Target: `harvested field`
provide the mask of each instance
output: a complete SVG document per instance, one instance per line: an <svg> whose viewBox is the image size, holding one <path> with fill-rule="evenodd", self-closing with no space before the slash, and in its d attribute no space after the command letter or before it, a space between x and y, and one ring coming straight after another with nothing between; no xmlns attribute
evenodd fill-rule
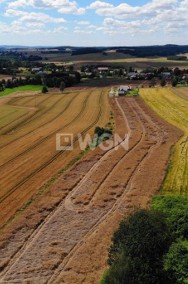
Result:
<svg viewBox="0 0 188 284"><path fill-rule="evenodd" d="M174 193L179 194L188 195L188 137L188 89L184 88L171 89L169 88L159 88L157 89L145 89L141 90L142 97L149 106L158 114L167 121L182 130L184 134L178 142L173 149L170 163L168 169L166 177L162 186L163 192L171 194Z"/></svg>
<svg viewBox="0 0 188 284"><path fill-rule="evenodd" d="M0 276L2 283L56 283L77 284L82 283L97 284L107 265L107 250L110 244L112 234L118 226L121 219L138 207L147 207L152 196L158 192L164 176L170 153L170 148L180 137L181 131L166 123L147 107L140 98L125 98L111 99L111 105L115 114L116 132L123 138L118 148L111 147L105 150L98 148L91 152L57 180L44 197L40 198L17 219L9 230L4 231L4 236L1 237ZM126 151L123 145L127 137L128 133L129 141Z"/></svg>
<svg viewBox="0 0 188 284"><path fill-rule="evenodd" d="M110 110L107 98L107 91L99 89L91 89L88 91L79 91L63 94L34 95L29 96L17 95L11 98L4 104L0 106L1 110L1 120L0 133L1 137L0 144L0 225L1 229L7 222L23 205L29 201L34 194L38 192L42 185L70 163L74 159L79 155L80 151L78 144L77 134L81 132L84 136L87 133L93 134L96 125L100 125L105 126L109 119L110 114ZM56 133L70 133L73 135L74 151L56 151Z"/></svg>
<svg viewBox="0 0 188 284"><path fill-rule="evenodd" d="M188 88L184 87L186 88L183 87L181 88L174 88L172 89L173 93L174 93L178 96L186 100L188 100Z"/></svg>

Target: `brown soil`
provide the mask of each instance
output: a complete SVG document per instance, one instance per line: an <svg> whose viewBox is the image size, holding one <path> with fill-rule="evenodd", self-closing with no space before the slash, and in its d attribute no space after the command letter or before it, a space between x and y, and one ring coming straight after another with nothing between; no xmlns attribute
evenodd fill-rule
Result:
<svg viewBox="0 0 188 284"><path fill-rule="evenodd" d="M112 235L118 226L120 220L136 208L148 206L152 196L158 192L165 174L171 147L179 138L182 133L174 127L169 125L156 116L144 103L140 98L120 98L110 100L115 114L116 130L123 139L125 133L130 134L129 147L126 151L121 145L116 151L112 146L109 150L104 151L99 148L89 154L74 166L55 183L46 195L39 199L15 221L10 228L6 230L1 238L0 271L1 269L0 279L1 283L36 283L97 284L107 265L107 254Z"/></svg>

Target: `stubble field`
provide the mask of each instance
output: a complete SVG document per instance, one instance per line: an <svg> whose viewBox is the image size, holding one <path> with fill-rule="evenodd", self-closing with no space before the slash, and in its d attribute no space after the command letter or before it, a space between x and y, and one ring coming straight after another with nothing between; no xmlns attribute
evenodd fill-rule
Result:
<svg viewBox="0 0 188 284"><path fill-rule="evenodd" d="M23 205L29 201L34 194L36 194L43 184L65 167L80 153L77 136L78 132L84 134L88 133L92 134L96 125L105 125L109 119L110 111L107 99L107 94L106 90L91 89L82 92L76 91L65 94L57 93L50 93L46 95L18 93L9 99L1 100L0 125L0 207L0 227L2 228L7 222ZM74 140L74 151L56 151L56 133L68 133L73 134Z"/></svg>
<svg viewBox="0 0 188 284"><path fill-rule="evenodd" d="M5 283L47 283L94 284L98 282L106 267L107 255L112 235L117 228L121 219L137 208L144 208L148 206L152 196L158 192L164 177L170 154L170 149L178 140L182 134L180 130L161 119L146 105L142 99L133 97L111 98L109 107L106 89L91 89L86 91L74 92L68 95L57 95L54 104L58 103L58 108L54 112L50 110L43 121L44 114L34 122L34 118L40 113L31 113L24 118L27 122L26 129L20 117L17 126L14 120L14 138L9 135L12 125L8 125L4 128L7 132L2 143L3 147L10 147L8 152L2 156L7 167L4 171L4 181L1 186L5 190L4 194L10 194L10 209L17 205L19 200L27 199L34 192L41 182L51 175L69 159L75 156L76 152L67 153L63 156L51 150L54 146L53 133L61 129L75 133L82 131L92 131L95 124L103 126L108 121L110 105L114 113L115 131L123 138L117 150L113 145L107 150L98 148L88 154L59 178L43 196L39 196L2 234L0 240L1 253L0 258L0 282ZM26 107L30 107L25 97L13 102L18 106L24 102ZM22 132L21 144L16 140L21 122ZM10 191L14 180L22 190ZM125 141L126 133L130 139L126 150L122 145ZM48 105L47 96L42 103L40 95L38 99L42 104ZM17 164L8 164L10 159L15 159L15 152ZM13 152L8 143L15 143ZM63 117L53 118L63 111ZM35 125L34 135L30 135L33 125ZM19 162L23 169L21 175L19 169ZM9 174L9 179L6 179L6 170ZM53 120L45 125L46 120ZM65 110L67 105L67 117ZM30 126L30 118L33 122ZM25 189L26 195L22 195ZM28 151L28 141L30 146ZM17 198L16 203L13 198Z"/></svg>
<svg viewBox="0 0 188 284"><path fill-rule="evenodd" d="M179 194L188 195L188 136L188 88L155 88L153 89L141 89L141 95L145 102L159 115L168 122L180 129L181 129L183 133L181 138L172 150L172 154L167 173L166 177L162 186L162 192L169 194Z"/></svg>

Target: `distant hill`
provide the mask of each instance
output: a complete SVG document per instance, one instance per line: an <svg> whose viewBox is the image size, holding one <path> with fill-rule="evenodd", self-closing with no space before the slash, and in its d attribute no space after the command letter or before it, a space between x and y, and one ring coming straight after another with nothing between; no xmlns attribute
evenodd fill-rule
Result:
<svg viewBox="0 0 188 284"><path fill-rule="evenodd" d="M158 45L152 46L140 46L134 47L136 46L130 47L121 47L123 46L119 47L118 46L114 47L57 47L58 50L64 52L68 49L72 52L72 55L81 55L85 54L107 52L112 49L119 53L121 53L129 55L138 57L159 56L171 56L176 55L182 53L188 53L188 45L175 45L169 44L162 46Z"/></svg>
<svg viewBox="0 0 188 284"><path fill-rule="evenodd" d="M114 50L119 53L125 54L137 57L164 56L162 57L173 56L179 54L188 53L188 45L178 45L168 44L162 46L158 45L150 46L127 46L121 47L123 46L95 47L84 47L62 46L54 47L42 46L44 47L39 46L35 46L31 47L27 46L12 46L4 45L0 46L1 51L2 50L7 50L36 49L41 51L45 51L47 50L49 52L55 49L57 53L64 53L69 52L72 56L76 55L80 55L96 53L103 53L108 52L113 49Z"/></svg>

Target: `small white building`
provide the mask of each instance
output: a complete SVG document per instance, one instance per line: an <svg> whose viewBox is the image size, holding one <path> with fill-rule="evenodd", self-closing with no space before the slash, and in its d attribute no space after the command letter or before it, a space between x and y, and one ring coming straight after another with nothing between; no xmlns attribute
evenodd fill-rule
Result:
<svg viewBox="0 0 188 284"><path fill-rule="evenodd" d="M109 69L109 67L98 67L98 71L101 72L107 72Z"/></svg>
<svg viewBox="0 0 188 284"><path fill-rule="evenodd" d="M132 89L131 86L120 86L118 90L118 95L121 96L125 95L126 93Z"/></svg>

